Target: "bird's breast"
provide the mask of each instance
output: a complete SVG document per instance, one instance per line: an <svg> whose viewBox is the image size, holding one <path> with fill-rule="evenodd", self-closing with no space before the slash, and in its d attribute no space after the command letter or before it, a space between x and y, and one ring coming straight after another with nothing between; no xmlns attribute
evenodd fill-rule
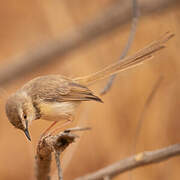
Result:
<svg viewBox="0 0 180 180"><path fill-rule="evenodd" d="M40 115L41 113L41 118L46 120L53 121L59 121L63 119L65 119L74 114L77 107L80 103L81 102L75 101L72 101L68 102L41 102L39 105Z"/></svg>

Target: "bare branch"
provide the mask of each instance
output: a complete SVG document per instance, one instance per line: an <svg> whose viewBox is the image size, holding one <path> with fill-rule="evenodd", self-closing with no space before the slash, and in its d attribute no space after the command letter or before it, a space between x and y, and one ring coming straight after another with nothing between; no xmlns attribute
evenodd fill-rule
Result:
<svg viewBox="0 0 180 180"><path fill-rule="evenodd" d="M69 52L80 47L80 46L84 45L97 38L98 36L103 35L126 23L131 19L131 10L130 3L126 0L119 0L118 2L109 8L102 14L97 17L89 23L81 27L77 28L76 32L69 33L64 39L55 40L44 45L40 47L35 48L21 56L10 60L10 64L5 67L0 68L0 84L1 86L27 73L32 71L32 69L38 69L40 66L48 64L58 60L56 57L63 57ZM177 2L177 0L153 0L149 1L141 1L140 7L143 14L147 14L158 9L159 10L169 6L168 5L174 2ZM126 5L122 7L122 3Z"/></svg>
<svg viewBox="0 0 180 180"><path fill-rule="evenodd" d="M79 131L77 132L82 131L91 130L93 128L89 127L73 127L75 128L70 128L65 130L64 132L68 132L66 133L71 132L75 132Z"/></svg>
<svg viewBox="0 0 180 180"><path fill-rule="evenodd" d="M39 180L48 180L50 179L49 175L51 162L51 155L53 151L61 153L73 142L77 136L69 132L62 132L57 135L53 136L50 136L50 135L42 137L39 141L37 148L36 163L36 179ZM61 171L60 174L61 176Z"/></svg>
<svg viewBox="0 0 180 180"><path fill-rule="evenodd" d="M50 172L50 168L52 157L52 152L56 153L55 154L55 158L58 170L58 176L59 180L63 180L62 171L60 164L60 160L59 158L63 151L72 143L73 143L78 136L77 135L72 133L73 132L89 130L91 128L87 127L82 128L78 127L76 127L74 128L66 129L65 131L53 136L51 135L49 135L41 137L38 143L37 148L37 154L35 158L36 162L36 179L39 180L50 180L49 174Z"/></svg>
<svg viewBox="0 0 180 180"><path fill-rule="evenodd" d="M62 170L60 160L60 154L62 154L58 151L55 151L55 158L58 171L58 180L63 180Z"/></svg>
<svg viewBox="0 0 180 180"><path fill-rule="evenodd" d="M138 19L140 12L138 2L137 0L132 0L132 7L133 11L132 15L133 14L131 27L130 32L127 43L124 48L120 57L119 60L120 61L127 55L130 48L133 42L135 34L137 27ZM107 93L110 89L111 88L116 76L117 75L112 75L109 79L107 83L103 89L100 94L103 95Z"/></svg>
<svg viewBox="0 0 180 180"><path fill-rule="evenodd" d="M156 163L161 162L173 157L178 156L180 155L180 144L176 144L168 147L163 148L158 150L150 151L143 152L138 154L134 156L132 156L113 164L106 167L95 172L82 177L77 178L74 180L98 180L102 179L107 176L112 178L113 177L120 174L133 169L147 165Z"/></svg>

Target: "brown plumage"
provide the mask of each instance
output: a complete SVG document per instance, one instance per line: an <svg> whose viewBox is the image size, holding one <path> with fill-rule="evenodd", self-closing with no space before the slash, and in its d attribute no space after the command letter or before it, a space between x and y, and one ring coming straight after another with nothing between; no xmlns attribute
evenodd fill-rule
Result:
<svg viewBox="0 0 180 180"><path fill-rule="evenodd" d="M97 101L102 102L101 99L94 95L93 92L86 87L77 83L70 79L66 77L59 75L49 75L45 76L41 76L34 79L30 81L22 87L22 90L25 91L35 100L39 98L45 100L43 101L52 102L57 102L76 101L86 101L93 100Z"/></svg>
<svg viewBox="0 0 180 180"><path fill-rule="evenodd" d="M50 75L38 77L28 82L19 90L11 96L9 98L6 105L6 113L10 122L16 127L24 131L27 137L30 139L28 129L28 125L34 120L41 118L46 120L55 121L59 121L63 119L72 120L75 111L79 104L83 101L94 101L103 102L100 98L93 94L93 92L87 87L99 80L128 69L140 64L146 60L150 59L153 53L160 50L164 47L164 43L170 39L174 35L170 33L167 33L158 40L151 43L150 45L139 51L133 56L129 56L120 61L109 66L100 71L95 73L88 76L72 79L59 75Z"/></svg>

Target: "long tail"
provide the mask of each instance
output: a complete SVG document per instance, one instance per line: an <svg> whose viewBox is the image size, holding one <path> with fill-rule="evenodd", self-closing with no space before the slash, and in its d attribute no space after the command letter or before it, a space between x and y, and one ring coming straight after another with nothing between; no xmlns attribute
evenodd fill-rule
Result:
<svg viewBox="0 0 180 180"><path fill-rule="evenodd" d="M75 78L74 81L78 82L80 84L85 85L87 86L92 84L99 80L103 79L114 74L124 71L128 69L136 66L139 65L145 61L150 59L151 58L153 53L162 49L165 47L164 43L166 42L174 36L174 34L169 32L166 32L162 37L155 41L150 44L133 55L125 58L118 62L108 66L100 71L97 72L89 75L87 76Z"/></svg>

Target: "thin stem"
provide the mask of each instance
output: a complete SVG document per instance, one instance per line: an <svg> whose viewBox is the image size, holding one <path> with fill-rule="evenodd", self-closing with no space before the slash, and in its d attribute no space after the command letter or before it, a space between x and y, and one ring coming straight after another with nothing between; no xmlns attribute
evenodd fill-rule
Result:
<svg viewBox="0 0 180 180"><path fill-rule="evenodd" d="M58 180L63 180L63 176L62 171L60 160L60 151L55 151L55 158L58 171Z"/></svg>
<svg viewBox="0 0 180 180"><path fill-rule="evenodd" d="M122 61L120 60L122 59L127 55L130 48L133 42L135 35L137 27L138 20L140 12L139 9L138 1L136 0L132 0L132 3L133 7L132 5L133 13L132 22L130 32L127 43L124 48L120 57L118 61ZM107 83L103 89L100 94L103 95L107 93L110 89L111 88L116 76L117 75L112 75L109 79Z"/></svg>

